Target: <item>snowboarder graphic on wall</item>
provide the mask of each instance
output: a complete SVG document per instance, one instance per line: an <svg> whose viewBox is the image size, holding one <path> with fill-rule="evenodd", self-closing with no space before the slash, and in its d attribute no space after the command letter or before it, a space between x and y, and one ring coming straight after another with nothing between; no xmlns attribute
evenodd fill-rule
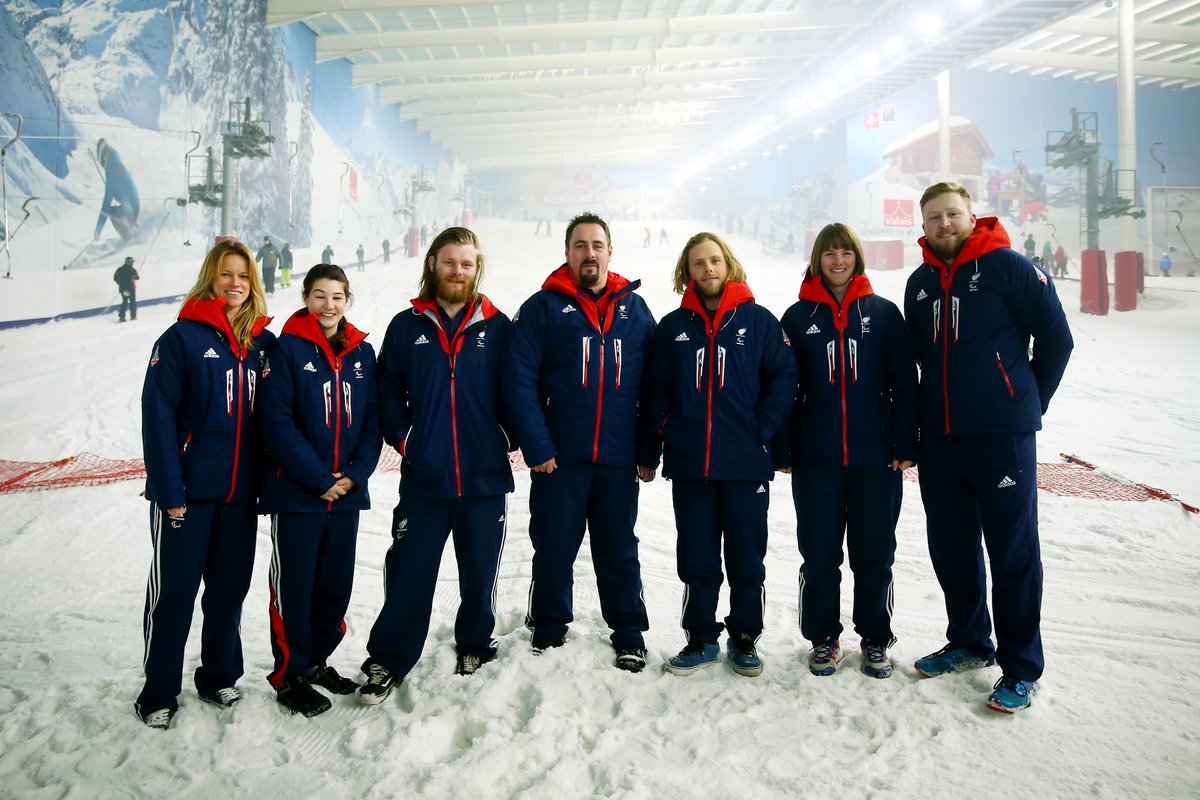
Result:
<svg viewBox="0 0 1200 800"><path fill-rule="evenodd" d="M121 237L122 241L127 242L133 238L137 231L137 222L140 209L140 198L132 177L116 150L109 145L105 139L101 138L96 146L96 161L105 178L105 191L95 229L93 238L98 240L104 227L106 220L111 220L113 227Z"/></svg>

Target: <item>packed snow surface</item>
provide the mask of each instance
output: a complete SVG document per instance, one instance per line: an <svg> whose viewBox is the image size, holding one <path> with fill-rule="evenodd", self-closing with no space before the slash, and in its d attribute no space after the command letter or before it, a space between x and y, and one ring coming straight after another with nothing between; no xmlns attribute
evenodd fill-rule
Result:
<svg viewBox="0 0 1200 800"><path fill-rule="evenodd" d="M650 665L638 676L614 669L586 543L576 563L576 617L567 646L534 658L522 625L529 579L528 472L520 472L510 506L498 601L499 658L470 679L454 676L453 625L458 590L451 544L446 547L424 659L381 707L359 707L354 697L336 698L331 712L310 720L281 711L265 678L271 666L267 613L268 524L261 522L254 584L245 606L243 701L229 712L201 703L190 686L199 651L199 612L189 643L180 711L170 732L147 730L132 712L141 681L141 615L150 554L147 507L139 481L0 497L0 796L23 798L103 797L418 798L465 797L1016 797L1183 798L1200 796L1200 520L1169 501L1115 502L1040 494L1045 585L1043 624L1047 670L1031 710L1011 718L988 710L983 702L1000 669L920 680L911 663L944 643L945 614L924 538L924 518L916 483L906 483L895 572L896 674L884 681L859 673L858 640L849 622L851 577L844 567L844 668L829 679L810 676L797 623L797 552L789 481L774 481L767 569L767 626L758 646L766 670L751 680L720 666L685 678L665 674L661 663L683 645L669 485L660 478L642 488L638 526L649 630ZM1111 472L1200 501L1199 279L1150 279L1137 311L1100 317L1079 314L1078 282L1060 283L1076 342L1074 356L1039 437L1040 462L1070 451ZM87 450L113 458L140 457L140 387L152 341L173 321L175 306L143 307L137 322L116 326L114 315L0 332L1 459L46 460ZM563 258L564 220L555 221L553 238L534 237L534 223L482 220L476 225L488 257L483 289L510 316ZM370 487L377 506L362 515L355 589L344 641L330 663L355 676L382 596L382 568L398 474L377 472ZM642 221L614 223L613 271L643 281L642 292L659 318L677 304L669 277L682 242L706 223L667 221L672 244L643 248ZM375 242L366 271L350 273L355 300L348 317L379 343L389 320L415 293L419 261L398 253L384 266ZM802 258L766 254L750 237L730 236L759 300L780 317L799 291ZM293 288L270 298L275 331L299 304L299 280L320 251L299 251ZM908 270L870 273L877 292L899 303Z"/></svg>

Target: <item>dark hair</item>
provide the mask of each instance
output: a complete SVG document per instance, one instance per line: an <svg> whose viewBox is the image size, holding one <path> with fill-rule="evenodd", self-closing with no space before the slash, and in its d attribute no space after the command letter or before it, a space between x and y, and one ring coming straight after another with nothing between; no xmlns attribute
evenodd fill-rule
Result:
<svg viewBox="0 0 1200 800"><path fill-rule="evenodd" d="M842 223L830 223L823 228L815 238L808 268L808 276L820 278L821 272L821 255L826 251L832 249L849 249L853 251L855 256L854 274L864 274L866 267L863 249L859 237L849 226Z"/></svg>
<svg viewBox="0 0 1200 800"><path fill-rule="evenodd" d="M320 263L310 268L304 278L302 288L302 298L306 301L316 282L325 279L336 281L343 285L346 296L348 307L353 300L348 278L341 266L325 263ZM343 317L339 322L338 329L334 336L330 337L330 344L335 353L344 348L348 340L345 330L347 318Z"/></svg>
<svg viewBox="0 0 1200 800"><path fill-rule="evenodd" d="M478 239L475 233L469 229L457 226L444 229L434 237L423 261L422 275L419 287L418 298L427 301L436 301L439 284L436 271L436 261L441 248L447 245L472 246L476 249L476 273L474 281L474 291L468 302L473 304L479 300L479 290L484 270L484 256Z"/></svg>
<svg viewBox="0 0 1200 800"><path fill-rule="evenodd" d="M592 212L588 211L580 214L571 219L567 225L565 237L565 248L569 251L571 244L571 239L574 228L580 224L597 224L603 228L609 248L612 244L611 234L607 224L601 217Z"/></svg>

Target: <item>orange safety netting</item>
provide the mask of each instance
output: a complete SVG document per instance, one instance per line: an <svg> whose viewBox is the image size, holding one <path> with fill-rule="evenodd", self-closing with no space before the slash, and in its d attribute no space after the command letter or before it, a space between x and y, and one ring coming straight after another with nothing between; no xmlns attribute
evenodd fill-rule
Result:
<svg viewBox="0 0 1200 800"><path fill-rule="evenodd" d="M43 490L70 486L97 485L146 477L142 459L113 460L85 452L78 455L50 462L0 461L0 494ZM1038 463L1038 486L1042 491L1061 496L1122 501L1172 500L1180 503L1184 509L1195 513L1197 509L1182 502L1168 492L1132 482L1101 471L1077 457L1063 454L1068 463ZM384 448L378 466L379 471L399 471L402 458L392 448ZM514 471L528 469L519 452L509 454ZM916 469L905 472L907 480L916 480Z"/></svg>

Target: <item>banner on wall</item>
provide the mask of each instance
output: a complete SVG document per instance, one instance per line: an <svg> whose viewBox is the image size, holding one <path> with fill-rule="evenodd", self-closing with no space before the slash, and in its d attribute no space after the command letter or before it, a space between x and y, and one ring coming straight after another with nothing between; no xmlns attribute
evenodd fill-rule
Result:
<svg viewBox="0 0 1200 800"><path fill-rule="evenodd" d="M349 195L352 200L357 201L357 186L358 180L357 171L352 167L350 167L349 176Z"/></svg>

